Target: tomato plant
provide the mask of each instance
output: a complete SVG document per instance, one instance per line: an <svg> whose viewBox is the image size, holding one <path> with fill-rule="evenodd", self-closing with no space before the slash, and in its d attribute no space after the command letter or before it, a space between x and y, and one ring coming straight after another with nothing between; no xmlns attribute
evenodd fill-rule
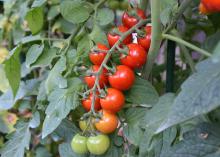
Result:
<svg viewBox="0 0 220 157"><path fill-rule="evenodd" d="M190 157L215 157L219 157L220 133L220 34L220 0L164 0L39 0L6 0L0 2L0 157L70 157L76 156L89 157L95 156L108 157Z"/></svg>

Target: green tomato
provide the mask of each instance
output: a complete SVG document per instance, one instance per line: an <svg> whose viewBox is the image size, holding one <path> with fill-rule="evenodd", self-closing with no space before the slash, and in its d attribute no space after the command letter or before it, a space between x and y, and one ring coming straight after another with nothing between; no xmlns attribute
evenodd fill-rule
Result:
<svg viewBox="0 0 220 157"><path fill-rule="evenodd" d="M129 5L128 1L127 0L123 0L125 1L120 2L120 9L123 10L124 10L128 9Z"/></svg>
<svg viewBox="0 0 220 157"><path fill-rule="evenodd" d="M120 6L120 2L117 0L109 0L108 2L109 8L113 9L114 10L118 9Z"/></svg>
<svg viewBox="0 0 220 157"><path fill-rule="evenodd" d="M95 128L93 124L90 124L90 126L88 126L88 129L87 127L87 123L84 119L83 121L79 121L79 126L82 131L85 131L87 129L87 131L91 131L96 129Z"/></svg>
<svg viewBox="0 0 220 157"><path fill-rule="evenodd" d="M73 138L71 142L71 146L74 152L80 154L84 154L88 152L87 143L87 137L83 136L79 135L81 134L76 134Z"/></svg>
<svg viewBox="0 0 220 157"><path fill-rule="evenodd" d="M108 136L103 134L99 134L101 135L93 136L89 137L87 141L87 146L90 153L96 155L101 155L105 153L108 149L110 145L110 140Z"/></svg>

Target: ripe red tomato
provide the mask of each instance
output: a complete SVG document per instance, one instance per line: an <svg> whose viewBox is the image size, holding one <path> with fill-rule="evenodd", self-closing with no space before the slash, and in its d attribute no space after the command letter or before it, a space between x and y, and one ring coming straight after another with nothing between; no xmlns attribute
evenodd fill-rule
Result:
<svg viewBox="0 0 220 157"><path fill-rule="evenodd" d="M110 47L111 47L119 40L121 36L117 34L108 33L107 37ZM132 41L132 36L130 33L130 35L126 37L123 41L123 45L124 43L125 45L131 43ZM124 33L128 31L129 29L126 27L122 25L120 26L117 27L117 28L119 32Z"/></svg>
<svg viewBox="0 0 220 157"><path fill-rule="evenodd" d="M123 65L120 65L116 67L116 72L108 77L109 82L112 87L117 89L120 90L128 90L133 84L135 80L135 75L133 71L127 66Z"/></svg>
<svg viewBox="0 0 220 157"><path fill-rule="evenodd" d="M102 52L102 51L100 52L90 52L89 57L91 62L95 65L101 65L107 53L106 52ZM97 45L97 49L101 50L108 51L109 49L106 45L99 43Z"/></svg>
<svg viewBox="0 0 220 157"><path fill-rule="evenodd" d="M218 0L201 0L201 3L204 5L208 12L220 12L220 1Z"/></svg>
<svg viewBox="0 0 220 157"><path fill-rule="evenodd" d="M200 13L203 14L207 15L207 14L211 13L211 12L207 10L207 8L202 4L204 3L200 3L199 8Z"/></svg>
<svg viewBox="0 0 220 157"><path fill-rule="evenodd" d="M122 107L123 107L125 102L125 98L122 92L116 89L112 88L108 88L107 90L107 94L106 97L100 99L100 101L102 109L104 109L115 113L116 112L120 111Z"/></svg>
<svg viewBox="0 0 220 157"><path fill-rule="evenodd" d="M104 86L105 85L109 84L108 83L108 79L106 74L107 72L106 68L105 70L104 68L103 71L99 78L99 84L102 89ZM93 75L89 75L91 76L85 76L84 79L89 88L92 88L94 86L96 77ZM96 65L93 65L91 69L94 73L98 71L100 66Z"/></svg>
<svg viewBox="0 0 220 157"><path fill-rule="evenodd" d="M122 21L123 25L129 28L130 28L137 24L139 21L136 17L132 16L130 16L127 12L124 12L123 16L122 14ZM145 19L146 19L145 12L142 10L138 8L137 7L136 12L137 14L140 18Z"/></svg>
<svg viewBox="0 0 220 157"><path fill-rule="evenodd" d="M145 37L139 37L137 38L138 44L139 44L144 48L147 50L150 48L151 40L151 26L146 26L145 29L146 34Z"/></svg>
<svg viewBox="0 0 220 157"><path fill-rule="evenodd" d="M124 55L123 53L120 60L122 64L127 66L131 68L132 69L139 68L145 64L147 58L147 54L143 47L138 44L134 43L127 45L129 50L129 51L127 56L122 56Z"/></svg>
<svg viewBox="0 0 220 157"><path fill-rule="evenodd" d="M83 108L87 111L90 111L91 110L92 100L93 94L90 94L88 98L83 100L82 101ZM96 111L100 110L101 108L100 102L100 98L96 96L95 101L95 106L94 107Z"/></svg>
<svg viewBox="0 0 220 157"><path fill-rule="evenodd" d="M97 122L95 124L96 129L101 132L105 134L107 134L111 133L115 131L118 125L118 120L117 116L113 113L109 111L105 110L101 110L100 112L102 113L102 118Z"/></svg>

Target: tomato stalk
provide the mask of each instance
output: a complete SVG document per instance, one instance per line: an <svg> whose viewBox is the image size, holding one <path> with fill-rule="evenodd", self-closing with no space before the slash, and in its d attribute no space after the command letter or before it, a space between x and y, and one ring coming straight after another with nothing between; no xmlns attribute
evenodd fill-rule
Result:
<svg viewBox="0 0 220 157"><path fill-rule="evenodd" d="M172 35L168 34L163 34L162 36L163 38L171 40L183 45L189 48L190 48L195 51L208 57L211 57L212 56L210 52L209 54L209 52L194 45L184 40Z"/></svg>
<svg viewBox="0 0 220 157"><path fill-rule="evenodd" d="M151 10L152 20L151 18L152 24L152 34L151 43L147 58L148 58L143 70L142 75L143 78L148 79L150 75L154 62L159 53L160 46L157 45L161 45L162 39L162 34L160 18L160 9L157 8L160 7L161 0L151 0Z"/></svg>

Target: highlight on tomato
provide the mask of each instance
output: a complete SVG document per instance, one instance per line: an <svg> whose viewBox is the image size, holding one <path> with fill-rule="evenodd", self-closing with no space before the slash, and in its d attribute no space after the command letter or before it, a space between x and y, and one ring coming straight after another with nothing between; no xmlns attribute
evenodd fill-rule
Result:
<svg viewBox="0 0 220 157"><path fill-rule="evenodd" d="M90 111L91 110L92 102L93 94L92 93L88 96L89 97L82 100L82 104L83 108L87 111ZM98 92L97 95L95 97L95 102L94 109L97 111L101 109L100 100L99 96L98 98Z"/></svg>
<svg viewBox="0 0 220 157"><path fill-rule="evenodd" d="M107 53L107 52L109 49L106 45L99 43L98 43L95 48L96 49L98 50L94 52L95 51L91 51L89 54L90 61L95 65L101 65ZM99 50L101 51L98 51Z"/></svg>

